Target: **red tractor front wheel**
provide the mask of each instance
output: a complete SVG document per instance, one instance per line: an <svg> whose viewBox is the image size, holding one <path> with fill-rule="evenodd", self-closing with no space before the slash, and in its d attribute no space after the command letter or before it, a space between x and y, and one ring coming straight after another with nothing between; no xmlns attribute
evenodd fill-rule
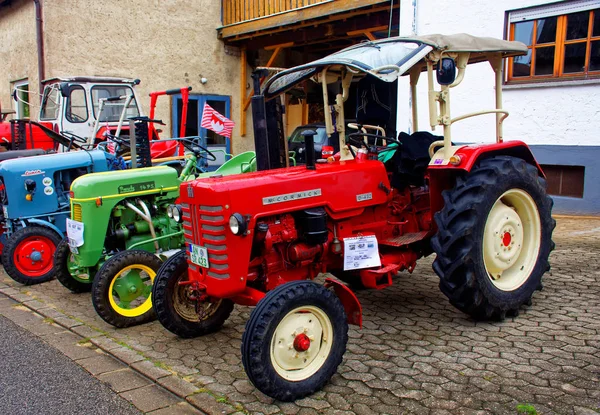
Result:
<svg viewBox="0 0 600 415"><path fill-rule="evenodd" d="M335 293L316 283L307 281L295 281L281 285L268 293L258 304L251 314L242 338L242 363L250 381L263 393L273 398L283 401L291 401L302 398L321 389L336 372L346 349L348 334L347 318L342 304Z"/></svg>
<svg viewBox="0 0 600 415"><path fill-rule="evenodd" d="M8 238L2 253L2 262L8 275L13 279L18 282L25 285L30 285L44 282L52 279L54 275L53 266L53 260L57 245L61 242L61 237L54 231L48 228L40 226L29 226L18 230Z"/></svg>

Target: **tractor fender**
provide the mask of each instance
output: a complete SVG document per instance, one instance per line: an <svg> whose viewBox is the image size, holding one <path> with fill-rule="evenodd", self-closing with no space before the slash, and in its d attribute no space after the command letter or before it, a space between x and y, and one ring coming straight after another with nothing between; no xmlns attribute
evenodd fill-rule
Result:
<svg viewBox="0 0 600 415"><path fill-rule="evenodd" d="M442 194L443 191L454 187L457 176L462 173L470 172L476 163L480 160L496 156L510 156L519 158L536 167L540 176L544 178L546 177L526 143L517 140L507 142L488 144L477 144L461 146L452 146L450 156L460 156L460 162L456 165L450 164L450 159L444 159L444 148L439 149L433 156L427 170L429 178L430 192L430 201L432 214L441 210L444 204Z"/></svg>
<svg viewBox="0 0 600 415"><path fill-rule="evenodd" d="M27 220L28 224L34 224L42 226L47 227L55 231L61 238L64 236L62 231L55 225L47 221L39 219L32 218Z"/></svg>
<svg viewBox="0 0 600 415"><path fill-rule="evenodd" d="M509 156L523 159L528 163L536 166L540 175L545 178L545 175L536 160L528 145L521 141L515 140L505 142L489 144L477 144L461 146L453 146L451 155L460 157L460 163L456 165L449 164L449 160L443 159L443 148L437 151L432 158L428 171L447 170L460 170L469 172L478 161L487 158L500 155Z"/></svg>
<svg viewBox="0 0 600 415"><path fill-rule="evenodd" d="M362 307L356 296L350 288L339 281L330 278L326 278L324 285L327 289L331 287L342 303L347 316L348 323L351 324L357 325L362 329Z"/></svg>

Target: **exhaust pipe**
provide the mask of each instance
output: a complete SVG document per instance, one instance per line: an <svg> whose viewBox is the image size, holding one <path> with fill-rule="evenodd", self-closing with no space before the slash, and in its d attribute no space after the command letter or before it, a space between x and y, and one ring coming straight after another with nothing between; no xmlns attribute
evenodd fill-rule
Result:
<svg viewBox="0 0 600 415"><path fill-rule="evenodd" d="M304 138L305 147L306 155L306 168L309 170L316 170L315 163L314 137L317 131L311 130L304 130L301 134Z"/></svg>

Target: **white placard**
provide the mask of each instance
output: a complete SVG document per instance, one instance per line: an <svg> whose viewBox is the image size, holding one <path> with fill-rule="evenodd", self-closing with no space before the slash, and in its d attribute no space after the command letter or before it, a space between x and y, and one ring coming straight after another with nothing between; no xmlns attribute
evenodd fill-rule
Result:
<svg viewBox="0 0 600 415"><path fill-rule="evenodd" d="M84 224L80 222L67 218L66 221L67 234L68 238L68 242L70 247L79 247L83 245L84 241Z"/></svg>
<svg viewBox="0 0 600 415"><path fill-rule="evenodd" d="M381 265L378 249L377 237L373 235L371 236L367 236L348 238L344 238L344 270L350 270L367 268L379 266Z"/></svg>

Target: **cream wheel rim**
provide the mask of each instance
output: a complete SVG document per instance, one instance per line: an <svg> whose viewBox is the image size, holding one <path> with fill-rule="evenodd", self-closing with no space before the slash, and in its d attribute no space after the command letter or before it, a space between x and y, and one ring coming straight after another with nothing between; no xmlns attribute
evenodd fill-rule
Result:
<svg viewBox="0 0 600 415"><path fill-rule="evenodd" d="M514 291L523 285L530 275L537 261L541 243L541 225L539 211L532 197L522 189L512 189L507 191L497 199L489 213L484 230L483 245L484 264L488 275L494 286L503 291Z"/></svg>
<svg viewBox="0 0 600 415"><path fill-rule="evenodd" d="M290 311L278 324L271 339L270 354L272 364L277 373L286 380L298 382L307 379L316 373L324 364L332 349L333 337L333 325L325 312L316 306L303 306Z"/></svg>

